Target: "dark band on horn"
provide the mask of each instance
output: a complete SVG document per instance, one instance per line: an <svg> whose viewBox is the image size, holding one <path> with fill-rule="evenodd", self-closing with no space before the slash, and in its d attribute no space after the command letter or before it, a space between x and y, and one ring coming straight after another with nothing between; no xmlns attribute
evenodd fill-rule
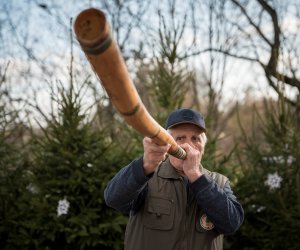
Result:
<svg viewBox="0 0 300 250"><path fill-rule="evenodd" d="M140 108L140 104L138 103L131 111L125 112L121 112L120 111L121 115L126 116L131 116L135 114L139 109Z"/></svg>
<svg viewBox="0 0 300 250"><path fill-rule="evenodd" d="M158 131L152 136L150 136L148 137L152 139L158 136L160 132L160 128L158 128Z"/></svg>
<svg viewBox="0 0 300 250"><path fill-rule="evenodd" d="M111 32L110 32L106 39L99 44L93 47L88 47L81 44L80 44L84 52L88 54L97 55L103 53L109 47L113 40Z"/></svg>
<svg viewBox="0 0 300 250"><path fill-rule="evenodd" d="M168 153L175 157L183 160L186 158L186 153L182 148L178 146L175 151L170 152Z"/></svg>

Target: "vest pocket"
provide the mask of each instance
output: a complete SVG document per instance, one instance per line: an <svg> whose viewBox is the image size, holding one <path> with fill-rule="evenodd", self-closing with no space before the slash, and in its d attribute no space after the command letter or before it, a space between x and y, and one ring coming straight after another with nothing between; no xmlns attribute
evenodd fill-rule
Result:
<svg viewBox="0 0 300 250"><path fill-rule="evenodd" d="M174 201L171 199L164 198L160 197L155 197L151 196L146 202L144 209L143 219L143 223L145 227L152 229L159 230L168 230L172 229L173 225L174 217Z"/></svg>

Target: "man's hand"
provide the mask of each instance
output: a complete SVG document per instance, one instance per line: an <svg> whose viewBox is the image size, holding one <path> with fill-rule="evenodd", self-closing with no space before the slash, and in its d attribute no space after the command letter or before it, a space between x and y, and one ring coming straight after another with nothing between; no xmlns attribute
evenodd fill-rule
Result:
<svg viewBox="0 0 300 250"><path fill-rule="evenodd" d="M144 154L143 159L143 163L144 171L145 175L148 175L154 172L157 166L161 163L165 156L170 146L171 145L157 145L157 144L153 142L151 138L145 137L143 140Z"/></svg>
<svg viewBox="0 0 300 250"><path fill-rule="evenodd" d="M202 159L202 157L204 153L204 147L200 146L198 150L187 143L180 144L180 146L185 150L187 154L187 158L185 160L181 160L174 157L170 156L170 160L172 164L175 168L180 173L188 177L188 178L191 183L198 179L202 174L200 171L199 165Z"/></svg>
<svg viewBox="0 0 300 250"><path fill-rule="evenodd" d="M183 161L182 166L182 170L184 173L188 178L191 183L198 179L202 174L200 171L199 167L199 163L200 163L202 158L203 152L196 149L189 145L189 144L186 143L181 145L181 147L185 150L187 154L187 158L184 160Z"/></svg>

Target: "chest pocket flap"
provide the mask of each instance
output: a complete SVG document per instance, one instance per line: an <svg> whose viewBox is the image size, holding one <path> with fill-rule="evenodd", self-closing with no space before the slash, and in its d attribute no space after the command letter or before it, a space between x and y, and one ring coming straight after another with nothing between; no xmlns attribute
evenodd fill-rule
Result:
<svg viewBox="0 0 300 250"><path fill-rule="evenodd" d="M172 229L173 225L174 215L174 202L170 199L158 197L154 197L152 196L147 200L144 208L143 221L144 226L151 229L160 230L168 230Z"/></svg>

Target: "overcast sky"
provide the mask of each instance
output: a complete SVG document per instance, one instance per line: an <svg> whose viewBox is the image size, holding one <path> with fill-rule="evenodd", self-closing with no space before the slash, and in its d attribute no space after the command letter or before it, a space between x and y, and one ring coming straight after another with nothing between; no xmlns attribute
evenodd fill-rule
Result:
<svg viewBox="0 0 300 250"><path fill-rule="evenodd" d="M30 0L26 1L13 0L0 2L0 19L1 23L0 34L0 56L1 74L9 63L7 73L8 81L11 81L13 91L16 96L27 93L32 94L34 90L40 92L40 100L44 101L48 91L45 83L58 80L63 82L69 78L70 56L70 30L71 26L70 22L83 10L90 7L103 7L106 1L89 1L85 0L79 1L74 1L55 0L51 1L41 0ZM242 100L249 91L254 95L269 95L274 96L274 93L267 85L261 69L255 65L239 60L229 59L224 86L224 103L236 100ZM160 1L151 1L151 5L147 6L142 5L146 10L143 20L149 25L141 31L134 30L129 39L130 43L127 48L128 54L132 48L136 48L140 42L146 40L142 32L152 31L152 34L155 33L155 27L158 23L157 10L163 7ZM92 73L89 65L75 39L74 41L74 63L79 71L84 69L86 72ZM200 66L205 70L209 71L208 65L209 59L208 54L189 60L189 64L196 68ZM293 27L299 27L299 20L294 17L285 20L284 26L293 32ZM183 4L182 9L177 10L178 19L183 18L182 14L185 7ZM199 35L200 39L199 44L204 44L208 39ZM208 18L206 12L200 13L203 22ZM187 35L184 41L189 44L189 36ZM32 73L30 80L26 74L30 71ZM134 65L127 65L130 69L134 70ZM108 16L108 20L112 20L112 16ZM138 11L133 7L131 7L133 11ZM83 80L86 75L81 75ZM148 56L154 55L150 52ZM95 75L93 80L97 81ZM121 20L125 23L126 19ZM123 53L127 54L126 49Z"/></svg>

